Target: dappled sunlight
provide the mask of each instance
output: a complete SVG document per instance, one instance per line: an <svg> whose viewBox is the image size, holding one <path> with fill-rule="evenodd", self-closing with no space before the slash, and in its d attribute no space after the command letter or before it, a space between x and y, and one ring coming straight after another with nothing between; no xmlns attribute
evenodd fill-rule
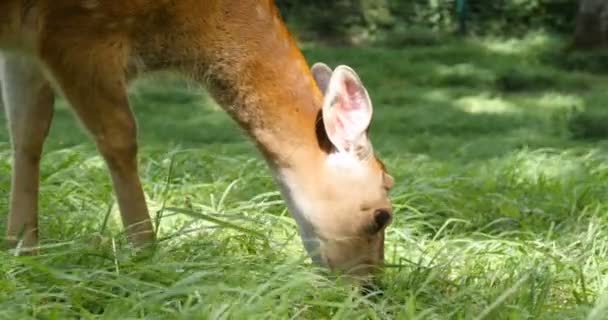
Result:
<svg viewBox="0 0 608 320"><path fill-rule="evenodd" d="M513 169L513 175L517 182L522 183L537 183L542 179L557 180L575 178L577 174L583 172L584 168L580 158L570 157L565 153L550 152L542 150L534 152L521 152L515 155L514 161L518 164Z"/></svg>
<svg viewBox="0 0 608 320"><path fill-rule="evenodd" d="M521 299L538 290L544 294L537 296L548 309L563 310L576 303L578 297L572 294L571 275L563 269L581 270L588 278L593 292L602 292L604 285L600 270L606 266L607 260L597 256L596 250L602 254L606 252L605 239L605 228L592 221L576 230L562 231L556 240L551 239L551 230L548 228L530 236L529 240L524 240L508 233L492 236L481 233L463 234L462 230L465 225L458 221L453 221L455 228L446 228L447 232L439 238L402 235L397 243L402 244L398 249L387 248L387 252L391 252L390 261L400 267L390 275L391 288L395 289L405 283L411 285L419 281L426 284L418 294L435 302L444 301L450 304L462 302L470 314L477 314L482 306L470 301L471 287L488 287L496 288L500 294L513 289L512 294ZM422 224L424 221L411 221L410 225Z"/></svg>
<svg viewBox="0 0 608 320"><path fill-rule="evenodd" d="M80 164L82 170L87 170L87 171L92 169L101 170L106 170L106 165L104 160L102 156L98 155L97 155L89 157Z"/></svg>
<svg viewBox="0 0 608 320"><path fill-rule="evenodd" d="M545 47L551 42L551 38L547 34L540 32L532 32L521 38L511 38L507 39L501 38L495 38L489 37L479 40L479 44L483 47L492 52L503 54L513 54L511 55L524 54Z"/></svg>
<svg viewBox="0 0 608 320"><path fill-rule="evenodd" d="M584 106L584 101L580 95L569 94L556 92L549 92L538 96L527 99L538 107L549 110L562 110L569 109L574 107L579 108Z"/></svg>
<svg viewBox="0 0 608 320"><path fill-rule="evenodd" d="M495 78L495 74L493 70L487 69L475 64L471 63L458 63L460 64L448 65L439 65L435 67L435 73L440 77L454 78L455 80L462 79L465 84L469 83L473 79L481 83L491 83Z"/></svg>
<svg viewBox="0 0 608 320"><path fill-rule="evenodd" d="M492 97L487 94L479 94L481 95L463 97L455 100L455 106L463 111L473 114L511 114L518 113L521 111L510 102L498 97Z"/></svg>
<svg viewBox="0 0 608 320"><path fill-rule="evenodd" d="M449 91L445 89L432 89L423 93L423 95L424 99L430 102L442 103L446 103L447 101L451 101L452 99L451 95Z"/></svg>

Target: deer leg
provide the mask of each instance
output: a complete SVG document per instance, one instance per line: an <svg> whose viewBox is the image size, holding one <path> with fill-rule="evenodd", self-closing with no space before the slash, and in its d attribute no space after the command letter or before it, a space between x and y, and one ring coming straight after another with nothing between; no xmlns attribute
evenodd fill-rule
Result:
<svg viewBox="0 0 608 320"><path fill-rule="evenodd" d="M53 114L54 93L41 71L37 63L27 58L10 55L0 56L0 76L2 80L2 95L9 124L13 154L13 163L10 202L10 210L7 227L7 238L8 246L12 248L19 246L23 252L31 251L38 241L38 203L40 160L44 142L48 134Z"/></svg>
<svg viewBox="0 0 608 320"><path fill-rule="evenodd" d="M124 226L130 241L136 248L155 243L155 236L138 173L137 156L137 133L136 122L129 105L126 90L125 70L126 52L121 50L120 39L112 39L108 41L99 40L89 46L85 39L81 42L81 46L75 49L68 47L55 47L62 44L62 39L53 39L44 50L42 56L50 71L81 121L91 134L109 169Z"/></svg>

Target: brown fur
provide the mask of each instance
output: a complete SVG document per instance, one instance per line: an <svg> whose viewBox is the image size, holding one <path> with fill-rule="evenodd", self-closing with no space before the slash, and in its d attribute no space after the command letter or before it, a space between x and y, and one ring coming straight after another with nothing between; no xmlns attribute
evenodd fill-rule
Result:
<svg viewBox="0 0 608 320"><path fill-rule="evenodd" d="M154 242L154 235L137 172L137 129L126 95L127 83L141 71L171 69L181 72L206 85L216 99L256 142L273 169L292 168L297 178L310 184L307 190L319 184L320 166L330 152L328 142L316 124L323 98L300 51L282 21L273 1L187 0L5 0L0 3L0 50L8 50L17 55L31 56L43 66L47 76L37 76L45 93L51 82L66 96L78 116L93 137L110 170L124 223L133 242L138 245ZM39 158L50 120L51 99L41 98L44 102L29 102L31 114L9 117L13 127L28 123L27 133L12 129L16 165L14 169L11 209L7 237L15 242L21 232L25 232L24 244L31 247L37 243L36 207ZM371 193L379 196L370 200L376 206L391 207L376 190ZM369 249L376 258L384 240L375 240ZM375 158L368 165L379 173L384 172ZM353 221L351 230L359 230L363 222ZM342 252L338 260L352 256L349 252ZM321 219L329 224L330 215ZM27 134L29 141L20 144ZM334 188L330 182L325 188Z"/></svg>

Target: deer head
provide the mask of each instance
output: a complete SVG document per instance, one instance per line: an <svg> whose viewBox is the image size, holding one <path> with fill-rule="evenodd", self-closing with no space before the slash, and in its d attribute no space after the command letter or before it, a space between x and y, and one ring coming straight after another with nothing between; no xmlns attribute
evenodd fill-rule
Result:
<svg viewBox="0 0 608 320"><path fill-rule="evenodd" d="M368 277L383 262L385 229L392 219L392 207L388 193L393 184L393 179L386 171L380 160L375 156L368 134L373 111L372 104L367 91L355 71L348 66L339 66L333 71L325 64L317 63L310 69L319 88L324 94L321 114L317 137L320 145L326 146L316 159L308 161L296 168L282 171L280 179L291 209L300 227L301 236L307 250L314 262L334 270L340 270L350 275Z"/></svg>

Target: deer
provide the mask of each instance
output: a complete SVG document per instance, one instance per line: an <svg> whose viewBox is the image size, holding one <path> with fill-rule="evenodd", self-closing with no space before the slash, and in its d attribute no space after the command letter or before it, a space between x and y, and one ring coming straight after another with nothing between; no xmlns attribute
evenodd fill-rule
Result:
<svg viewBox="0 0 608 320"><path fill-rule="evenodd" d="M358 74L348 65L339 65L332 69L322 61L309 65L274 2L269 0L3 0L0 4L0 80L11 140L12 174L6 240L9 247L37 253L39 176L43 147L52 122L54 101L57 95L63 96L95 144L107 167L122 221L129 243L135 248L153 246L157 241L139 176L137 124L129 103L127 88L139 75L158 70L174 71L202 85L254 143L272 175L290 213L294 219L305 251L313 263L321 268L371 281L384 266L384 246L386 229L393 219L393 207L389 194L394 181L372 146L369 132L373 111L370 96Z"/></svg>

